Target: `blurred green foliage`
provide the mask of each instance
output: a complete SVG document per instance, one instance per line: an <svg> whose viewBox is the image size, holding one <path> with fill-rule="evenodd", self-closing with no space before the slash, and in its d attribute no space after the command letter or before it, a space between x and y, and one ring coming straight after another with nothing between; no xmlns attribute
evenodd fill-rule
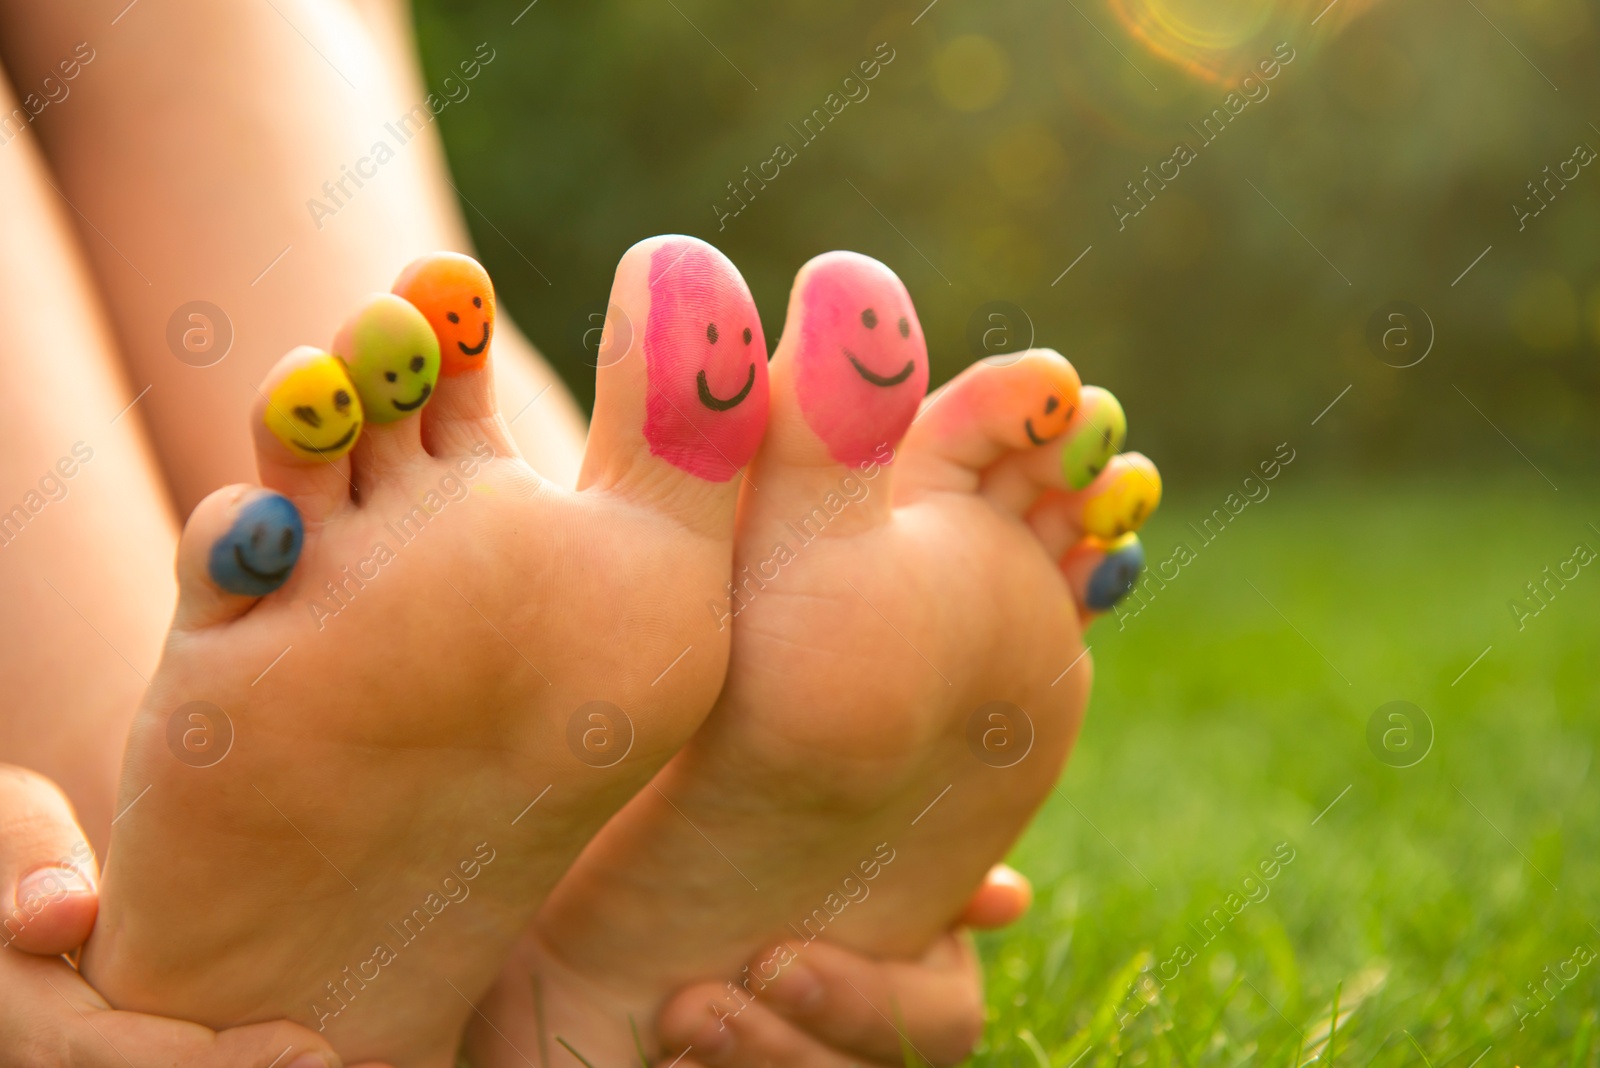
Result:
<svg viewBox="0 0 1600 1068"><path fill-rule="evenodd" d="M498 57L440 124L478 246L513 314L585 400L593 395L583 342L623 249L654 232L691 232L723 247L748 277L774 344L793 272L811 255L842 246L880 257L902 275L920 305L938 382L982 354L967 342L969 321L984 302L1003 299L1025 309L1038 343L1057 348L1125 400L1136 446L1174 475L1249 466L1263 447L1303 430L1347 384L1354 387L1318 429L1333 437L1325 462L1360 467L1522 464L1495 426L1543 468L1573 466L1595 449L1600 293L1600 168L1584 168L1523 231L1512 206L1584 141L1600 148L1596 5L1578 0L1406 4L1343 0L1313 24L1323 0L1077 0L1064 4L786 2L752 7L723 0L420 1L420 43L431 86L483 41ZM1369 316L1397 297L1422 306L1438 332L1429 358L1408 370L1383 365L1363 340ZM1282 41L1296 56L1207 148L1193 130ZM794 130L883 42L894 57L809 145ZM1200 155L1120 228L1111 206L1184 140ZM798 156L719 229L717 205L782 142Z"/></svg>

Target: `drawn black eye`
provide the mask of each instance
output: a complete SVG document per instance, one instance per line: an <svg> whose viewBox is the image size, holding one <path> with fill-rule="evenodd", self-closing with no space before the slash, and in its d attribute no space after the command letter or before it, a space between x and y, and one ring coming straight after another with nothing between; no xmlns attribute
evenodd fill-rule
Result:
<svg viewBox="0 0 1600 1068"><path fill-rule="evenodd" d="M460 318L458 314L452 311L447 313L447 319L452 323L458 324L460 322Z"/></svg>
<svg viewBox="0 0 1600 1068"><path fill-rule="evenodd" d="M266 532L265 526L261 524L257 524L252 531L250 539L250 544L253 550L259 548Z"/></svg>
<svg viewBox="0 0 1600 1068"><path fill-rule="evenodd" d="M711 344L716 344L719 338L719 334L715 323L708 323L706 334L708 339Z"/></svg>
<svg viewBox="0 0 1600 1068"><path fill-rule="evenodd" d="M1059 399L1052 395L1047 398L1045 405L1045 414L1050 414L1054 412L1059 405Z"/></svg>
<svg viewBox="0 0 1600 1068"><path fill-rule="evenodd" d="M423 356L419 354L413 356L409 364L411 372L420 372L425 364L425 360Z"/></svg>
<svg viewBox="0 0 1600 1068"><path fill-rule="evenodd" d="M384 373L385 379L390 382L393 382L397 381L397 376L396 372L388 371Z"/></svg>
<svg viewBox="0 0 1600 1068"><path fill-rule="evenodd" d="M866 308L861 314L861 321L868 329L872 329L876 327L878 319L874 310L870 308Z"/></svg>
<svg viewBox="0 0 1600 1068"><path fill-rule="evenodd" d="M908 318L904 317L900 317L898 324L898 328L900 335L904 338L908 338L910 330Z"/></svg>
<svg viewBox="0 0 1600 1068"><path fill-rule="evenodd" d="M342 413L348 411L351 404L351 397L349 393L341 389L334 392L333 399L335 408Z"/></svg>
<svg viewBox="0 0 1600 1068"><path fill-rule="evenodd" d="M478 296L473 296L472 301L474 307L481 308L482 306L482 298Z"/></svg>
<svg viewBox="0 0 1600 1068"><path fill-rule="evenodd" d="M321 426L321 419L314 407L303 405L292 408L294 416L301 421L315 428Z"/></svg>
<svg viewBox="0 0 1600 1068"><path fill-rule="evenodd" d="M743 332L743 340L746 345L748 345L752 342L753 334L751 329L747 327Z"/></svg>
<svg viewBox="0 0 1600 1068"><path fill-rule="evenodd" d="M293 531L289 529L285 529L282 533L280 541L280 549L281 553L286 554L290 552L293 547L294 541Z"/></svg>

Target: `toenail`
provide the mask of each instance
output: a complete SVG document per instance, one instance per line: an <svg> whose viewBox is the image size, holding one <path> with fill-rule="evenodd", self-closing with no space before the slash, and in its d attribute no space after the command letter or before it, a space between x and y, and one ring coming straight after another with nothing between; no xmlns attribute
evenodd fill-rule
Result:
<svg viewBox="0 0 1600 1068"><path fill-rule="evenodd" d="M69 894L93 894L93 888L82 874L72 869L57 867L48 867L34 871L20 880L16 888L16 901L19 907L32 911Z"/></svg>
<svg viewBox="0 0 1600 1068"><path fill-rule="evenodd" d="M1137 535L1129 534L1116 541L1091 577L1085 598L1088 608L1097 611L1107 611L1116 605L1132 590L1144 568L1144 551Z"/></svg>
<svg viewBox="0 0 1600 1068"><path fill-rule="evenodd" d="M793 1009L804 1010L816 1008L824 997L824 988L822 982L810 968L798 961L786 967L770 985L767 992L772 999Z"/></svg>

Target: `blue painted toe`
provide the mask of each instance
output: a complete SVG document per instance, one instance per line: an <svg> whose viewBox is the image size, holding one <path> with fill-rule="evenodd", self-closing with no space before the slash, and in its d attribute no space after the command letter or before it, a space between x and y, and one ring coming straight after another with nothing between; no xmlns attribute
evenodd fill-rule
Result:
<svg viewBox="0 0 1600 1068"><path fill-rule="evenodd" d="M263 596L281 587L291 574L303 546L304 534L302 521L297 509L287 498L275 493L263 493L242 507L229 530L212 547L209 562L209 572L214 582L226 592L250 596Z"/></svg>
<svg viewBox="0 0 1600 1068"><path fill-rule="evenodd" d="M1094 611L1108 611L1121 601L1133 589L1144 569L1145 558L1142 544L1136 536L1128 535L1124 542L1107 554L1091 576L1086 595L1087 606Z"/></svg>

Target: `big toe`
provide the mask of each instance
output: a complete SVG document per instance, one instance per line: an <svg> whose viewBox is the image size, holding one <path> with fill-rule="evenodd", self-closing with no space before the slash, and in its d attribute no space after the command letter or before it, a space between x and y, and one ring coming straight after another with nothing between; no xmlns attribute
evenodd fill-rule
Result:
<svg viewBox="0 0 1600 1068"><path fill-rule="evenodd" d="M926 391L929 373L925 340L908 291L895 274L881 262L852 252L828 252L803 265L792 288L783 335L773 357L773 410L769 430L752 474L762 510L772 515L797 516L836 531L855 530L886 518L890 509L888 469Z"/></svg>
<svg viewBox="0 0 1600 1068"><path fill-rule="evenodd" d="M755 453L766 427L769 401L766 344L756 307L742 276L722 252L698 239L676 235L646 239L625 252L616 272L597 369L595 410L578 489L616 492L673 513L692 526L731 538L733 512L743 480L741 471Z"/></svg>

